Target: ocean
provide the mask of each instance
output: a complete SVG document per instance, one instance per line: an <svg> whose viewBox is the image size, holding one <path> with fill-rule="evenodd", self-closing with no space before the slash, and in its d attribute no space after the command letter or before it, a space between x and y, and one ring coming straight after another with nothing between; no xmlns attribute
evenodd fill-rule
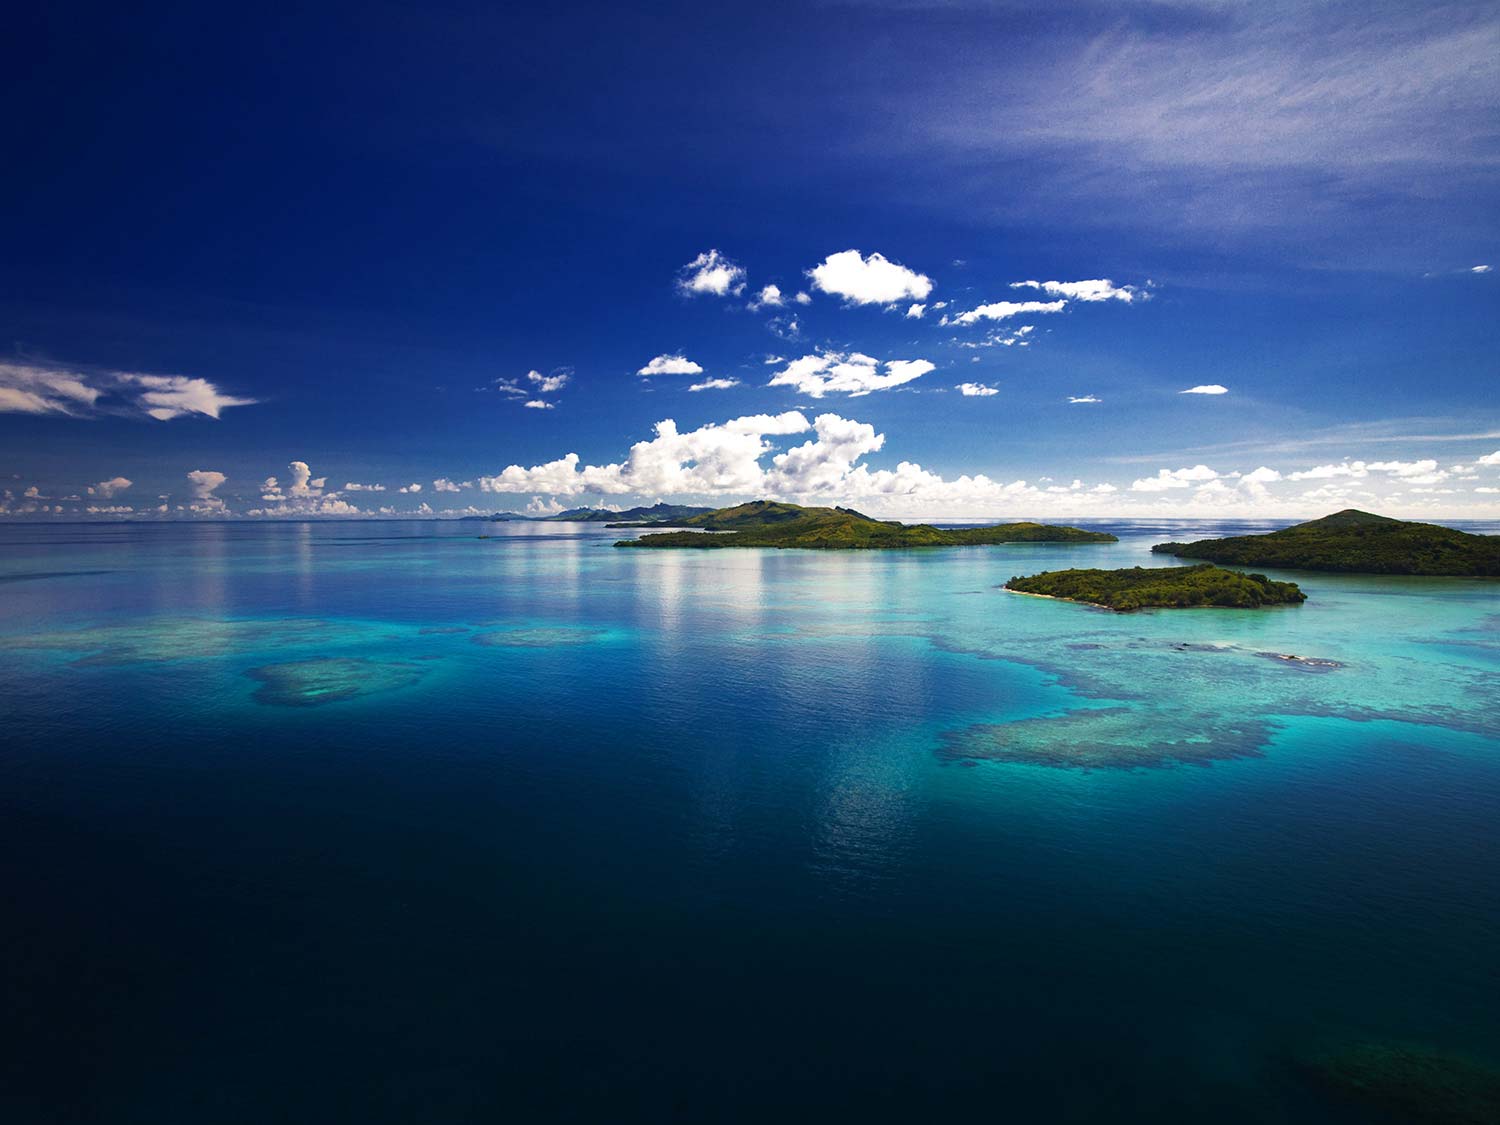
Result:
<svg viewBox="0 0 1500 1125"><path fill-rule="evenodd" d="M1391 1120L1309 1078L1306 1059L1360 1045L1398 1044L1500 1063L1500 593L1494 581L1271 573L1300 582L1310 600L1294 608L1114 613L1003 592L1008 577L1071 566L1172 565L1149 544L1271 527L1198 521L1107 524L1121 542L885 552L619 551L602 525L441 522L0 525L0 850L5 870L0 956L8 1014L0 1063L0 1117L9 1123L354 1122L924 1120L1287 1123Z"/></svg>

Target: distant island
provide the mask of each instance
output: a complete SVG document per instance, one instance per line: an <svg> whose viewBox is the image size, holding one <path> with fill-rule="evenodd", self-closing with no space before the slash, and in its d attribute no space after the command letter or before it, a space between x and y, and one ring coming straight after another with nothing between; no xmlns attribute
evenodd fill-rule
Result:
<svg viewBox="0 0 1500 1125"><path fill-rule="evenodd" d="M911 525L873 519L849 508L811 507L765 501L758 501L675 520L677 526L701 529L697 531L664 532L616 542L616 547L712 549L738 547L831 549L890 549L1032 542L1091 543L1116 542L1112 534L1027 522L958 529L939 528L926 524ZM619 523L611 526L652 526L648 524Z"/></svg>
<svg viewBox="0 0 1500 1125"><path fill-rule="evenodd" d="M1433 524L1397 520L1349 508L1326 517L1267 534L1154 545L1152 552L1239 566L1256 566L1354 573L1442 576L1500 576L1500 537L1472 534Z"/></svg>
<svg viewBox="0 0 1500 1125"><path fill-rule="evenodd" d="M1015 592L1067 600L1124 612L1148 608L1257 608L1276 605L1299 604L1307 598L1295 583L1274 581L1261 574L1245 574L1206 563L1188 567L1060 570L1009 579L1004 588Z"/></svg>
<svg viewBox="0 0 1500 1125"><path fill-rule="evenodd" d="M643 524L664 524L712 512L712 508L658 503L649 507L639 506L618 511L600 508L576 508L545 516L530 516L518 513L495 513L491 515L472 515L459 518L464 521L479 522L593 522L611 525L623 520L628 527Z"/></svg>

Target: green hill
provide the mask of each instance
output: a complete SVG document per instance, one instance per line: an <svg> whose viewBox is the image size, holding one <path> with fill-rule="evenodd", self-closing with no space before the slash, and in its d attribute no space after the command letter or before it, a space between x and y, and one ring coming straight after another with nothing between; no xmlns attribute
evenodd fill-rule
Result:
<svg viewBox="0 0 1500 1125"><path fill-rule="evenodd" d="M1024 577L1014 577L1004 585L1008 590L1080 602L1121 611L1149 608L1257 608L1265 606L1302 603L1306 597L1295 583L1272 581L1261 574L1243 574L1206 563L1187 567L1060 570Z"/></svg>
<svg viewBox="0 0 1500 1125"><path fill-rule="evenodd" d="M699 528L703 531L665 532L617 542L616 547L681 548L710 549L735 547L809 548L816 549L893 549L917 547L977 545L1023 542L1115 542L1114 535L1026 522L973 528L942 529L925 524L906 525L893 521L879 521L847 508L809 507L764 501L755 502L717 510L677 521L682 526Z"/></svg>
<svg viewBox="0 0 1500 1125"><path fill-rule="evenodd" d="M1268 534L1155 545L1152 552L1237 566L1256 566L1356 573L1449 576L1500 576L1500 537L1471 534L1433 524L1404 521L1351 509Z"/></svg>
<svg viewBox="0 0 1500 1125"><path fill-rule="evenodd" d="M685 518L712 512L711 508L659 503L648 507L641 506L619 511L590 508L571 509L545 518L545 522L602 522L608 525L617 524L681 522Z"/></svg>

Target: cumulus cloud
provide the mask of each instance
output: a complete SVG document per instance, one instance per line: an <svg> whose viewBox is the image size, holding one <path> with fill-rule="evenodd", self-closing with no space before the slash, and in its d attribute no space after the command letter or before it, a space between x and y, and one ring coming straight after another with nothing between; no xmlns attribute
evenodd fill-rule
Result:
<svg viewBox="0 0 1500 1125"><path fill-rule="evenodd" d="M741 385L740 380L727 378L712 378L689 386L688 390L694 392L709 390L729 389Z"/></svg>
<svg viewBox="0 0 1500 1125"><path fill-rule="evenodd" d="M1222 395L1228 393L1228 388L1218 384L1204 384L1193 386L1177 393L1181 394L1208 395Z"/></svg>
<svg viewBox="0 0 1500 1125"><path fill-rule="evenodd" d="M782 292L779 287L773 284L768 284L761 289L757 295L749 304L749 308L754 311L764 307L783 307L785 302Z"/></svg>
<svg viewBox="0 0 1500 1125"><path fill-rule="evenodd" d="M1067 400L1070 404L1097 404L1103 402L1100 398L1091 394L1080 396L1069 396Z"/></svg>
<svg viewBox="0 0 1500 1125"><path fill-rule="evenodd" d="M245 514L252 517L322 516L337 516L362 514L359 508L341 497L339 491L327 489L327 476L312 478L312 471L306 461L294 460L288 464L289 482L283 485L276 477L267 477L262 484L262 500L270 502L268 506L250 509ZM363 486L354 490L384 491L383 486Z"/></svg>
<svg viewBox="0 0 1500 1125"><path fill-rule="evenodd" d="M1155 477L1137 479L1130 485L1132 492L1158 492L1191 487L1193 484L1214 480L1220 476L1216 471L1205 465L1200 464L1195 466L1174 470L1160 469Z"/></svg>
<svg viewBox="0 0 1500 1125"><path fill-rule="evenodd" d="M555 404L544 400L537 399L524 402L523 406L528 409L547 410L555 409Z"/></svg>
<svg viewBox="0 0 1500 1125"><path fill-rule="evenodd" d="M739 295L745 287L746 272L743 268L726 258L716 248L701 253L679 271L677 286L680 292L690 296L707 294L716 296Z"/></svg>
<svg viewBox="0 0 1500 1125"><path fill-rule="evenodd" d="M415 482L399 487L397 491L402 494L416 494L421 492L423 487L420 483Z"/></svg>
<svg viewBox="0 0 1500 1125"><path fill-rule="evenodd" d="M132 485L132 481L122 476L117 477L102 481L87 488L88 495L100 497L102 499L111 499L119 493L129 489Z"/></svg>
<svg viewBox="0 0 1500 1125"><path fill-rule="evenodd" d="M1500 465L1500 449L1496 451L1479 457L1476 463L1485 466L1495 466Z"/></svg>
<svg viewBox="0 0 1500 1125"><path fill-rule="evenodd" d="M704 370L702 366L680 354L661 354L656 356L636 372L640 376L671 375L693 375L702 374Z"/></svg>
<svg viewBox="0 0 1500 1125"><path fill-rule="evenodd" d="M999 394L999 390L992 386L969 382L958 384L957 388L964 397L987 397Z"/></svg>
<svg viewBox="0 0 1500 1125"><path fill-rule="evenodd" d="M0 412L86 416L101 413L142 413L162 421L195 414L217 419L225 408L254 404L257 400L229 395L207 380L188 376L142 374L116 371L79 372L35 365L0 363Z"/></svg>
<svg viewBox="0 0 1500 1125"><path fill-rule="evenodd" d="M355 482L348 482L343 486L343 490L347 492L381 492L386 491L386 486L382 484L367 484Z"/></svg>
<svg viewBox="0 0 1500 1125"><path fill-rule="evenodd" d="M927 306L922 303L912 303L906 310L905 317L913 319L920 319L924 316Z"/></svg>
<svg viewBox="0 0 1500 1125"><path fill-rule="evenodd" d="M793 298L798 305L809 305L812 300L811 295L803 291L798 291Z"/></svg>
<svg viewBox="0 0 1500 1125"><path fill-rule="evenodd" d="M791 361L771 378L769 386L789 386L813 398L820 398L829 393L842 393L855 398L908 383L935 369L935 365L926 360L890 360L883 362L862 353L823 353L804 356ZM879 373L883 365L885 374Z"/></svg>
<svg viewBox="0 0 1500 1125"><path fill-rule="evenodd" d="M1060 312L1066 307L1067 301L1061 299L1053 301L1023 301L1019 302L1003 301L988 303L950 317L945 316L940 324L971 325L982 320L1003 320L1019 315L1034 314L1047 314Z"/></svg>
<svg viewBox="0 0 1500 1125"><path fill-rule="evenodd" d="M866 258L856 248L829 255L822 263L807 272L815 289L843 298L848 304L861 305L875 304L889 305L904 299L925 300L934 286L930 278L889 260L879 253L872 253Z"/></svg>
<svg viewBox="0 0 1500 1125"><path fill-rule="evenodd" d="M553 393L563 388L568 382L571 376L571 371L567 369L560 369L549 375L544 375L535 370L528 371L527 380L535 386L538 393L546 394Z"/></svg>
<svg viewBox="0 0 1500 1125"><path fill-rule="evenodd" d="M1146 299L1150 295L1134 286L1127 285L1117 287L1109 278L1069 282L1029 280L1012 283L1010 288L1015 289L1029 288L1043 291L1051 295L1084 302L1096 302L1115 300L1131 303L1138 299Z"/></svg>
<svg viewBox="0 0 1500 1125"><path fill-rule="evenodd" d="M466 488L472 487L473 481L455 482L446 478L438 478L432 482L435 492L456 493Z"/></svg>
<svg viewBox="0 0 1500 1125"><path fill-rule="evenodd" d="M198 500L205 500L213 498L213 493L228 479L224 473L216 471L194 470L186 474L193 497Z"/></svg>

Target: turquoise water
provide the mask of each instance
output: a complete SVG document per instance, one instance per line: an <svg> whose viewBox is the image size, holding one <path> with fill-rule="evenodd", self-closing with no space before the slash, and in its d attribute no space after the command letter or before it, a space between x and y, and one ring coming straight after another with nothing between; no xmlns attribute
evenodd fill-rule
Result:
<svg viewBox="0 0 1500 1125"><path fill-rule="evenodd" d="M1114 614L998 590L1010 575L1066 566L1153 564L1150 543L1241 530L1241 525L1116 526L1122 542L883 553L614 551L615 532L584 525L345 524L0 527L0 837L8 894L0 950L10 1007L0 1103L6 1120L140 1122L889 1119L1283 1122L1376 1121L1308 1086L1294 1062L1311 1045L1390 1040L1500 1059L1500 586L1479 581L1294 575L1311 597L1301 608Z"/></svg>

